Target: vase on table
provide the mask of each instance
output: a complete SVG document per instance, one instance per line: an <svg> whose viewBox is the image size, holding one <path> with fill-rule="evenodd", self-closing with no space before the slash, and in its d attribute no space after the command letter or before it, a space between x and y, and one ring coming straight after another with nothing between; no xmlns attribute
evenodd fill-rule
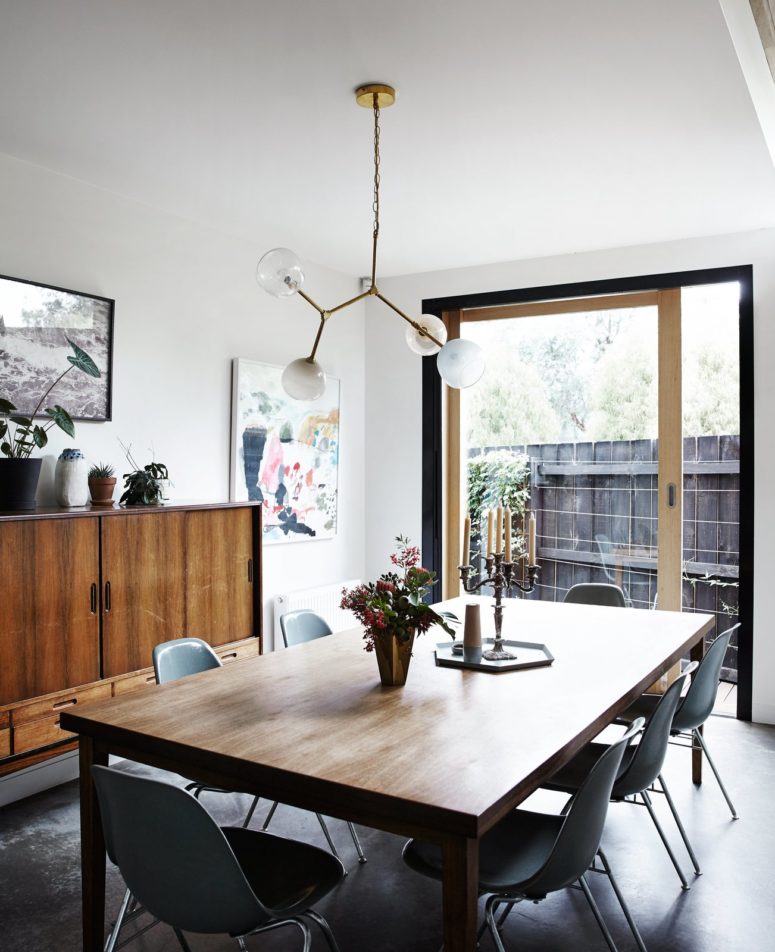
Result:
<svg viewBox="0 0 775 952"><path fill-rule="evenodd" d="M383 632L374 638L374 648L377 658L381 682L385 686L403 686L406 682L411 657L414 638L414 633L407 639L401 641L397 635Z"/></svg>

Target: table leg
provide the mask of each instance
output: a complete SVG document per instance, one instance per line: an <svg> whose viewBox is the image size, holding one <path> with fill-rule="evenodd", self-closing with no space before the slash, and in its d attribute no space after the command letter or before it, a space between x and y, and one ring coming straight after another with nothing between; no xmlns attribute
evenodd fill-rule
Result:
<svg viewBox="0 0 775 952"><path fill-rule="evenodd" d="M692 779L693 783L698 785L702 783L702 749L696 740L692 735ZM691 648L690 659L693 661L701 662L704 655L704 637ZM699 730L702 731L702 726Z"/></svg>
<svg viewBox="0 0 775 952"><path fill-rule="evenodd" d="M91 775L91 767L95 764L107 765L107 754L97 748L92 738L81 736L79 744L80 764L80 801L81 837L83 952L101 952L104 944L105 882L106 859L104 838L96 791Z"/></svg>
<svg viewBox="0 0 775 952"><path fill-rule="evenodd" d="M478 840L455 836L445 841L443 845L443 906L444 952L472 952L476 949L479 848Z"/></svg>

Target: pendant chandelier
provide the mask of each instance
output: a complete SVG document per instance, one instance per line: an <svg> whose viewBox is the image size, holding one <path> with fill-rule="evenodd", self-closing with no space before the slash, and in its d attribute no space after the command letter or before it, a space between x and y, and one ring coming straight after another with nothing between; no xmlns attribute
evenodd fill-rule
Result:
<svg viewBox="0 0 775 952"><path fill-rule="evenodd" d="M406 341L411 350L424 357L438 354L437 368L442 378L450 387L461 389L475 384L483 374L485 365L481 348L472 341L457 339L447 342L447 331L443 322L434 315L424 314L416 321L383 295L376 285L377 251L379 232L380 188L380 110L393 104L397 95L392 87L382 84L367 84L355 90L356 104L373 110L374 126L374 168L372 262L370 285L364 292L329 309L321 306L302 290L304 276L298 256L286 248L276 248L267 252L257 264L256 279L263 289L277 298L297 294L319 313L319 324L310 355L294 360L282 371L282 386L292 399L315 400L325 391L325 371L315 359L325 325L332 315L369 296L376 297L407 322Z"/></svg>

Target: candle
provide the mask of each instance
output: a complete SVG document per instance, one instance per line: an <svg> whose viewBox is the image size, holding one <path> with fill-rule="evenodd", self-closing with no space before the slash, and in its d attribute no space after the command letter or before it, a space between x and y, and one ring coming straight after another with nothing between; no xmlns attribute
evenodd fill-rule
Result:
<svg viewBox="0 0 775 952"><path fill-rule="evenodd" d="M535 513L531 511L529 519L528 552L528 565L532 566L536 565L536 520Z"/></svg>
<svg viewBox="0 0 775 952"><path fill-rule="evenodd" d="M511 562L512 558L511 538L512 520L512 516L510 508L506 508L505 513L505 562Z"/></svg>
<svg viewBox="0 0 775 952"><path fill-rule="evenodd" d="M470 543L471 521L470 515L466 515L464 522L463 539L462 556L461 565L468 566L470 561Z"/></svg>
<svg viewBox="0 0 775 952"><path fill-rule="evenodd" d="M503 536L503 511L501 506L498 506L496 510L495 550L495 552L499 554L502 550Z"/></svg>
<svg viewBox="0 0 775 952"><path fill-rule="evenodd" d="M487 510L487 543L486 556L489 556L493 550L493 514L492 510Z"/></svg>

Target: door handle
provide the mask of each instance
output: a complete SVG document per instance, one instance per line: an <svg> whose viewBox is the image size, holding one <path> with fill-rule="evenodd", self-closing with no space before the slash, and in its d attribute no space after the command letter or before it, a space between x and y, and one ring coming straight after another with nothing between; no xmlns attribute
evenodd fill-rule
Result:
<svg viewBox="0 0 775 952"><path fill-rule="evenodd" d="M667 502L668 508L674 508L676 505L676 483L669 483L667 486Z"/></svg>
<svg viewBox="0 0 775 952"><path fill-rule="evenodd" d="M104 598L105 611L108 612L111 610L111 584L108 580L105 584L105 600Z"/></svg>
<svg viewBox="0 0 775 952"><path fill-rule="evenodd" d="M95 614L97 610L97 583L93 582L90 587L90 610L92 614Z"/></svg>
<svg viewBox="0 0 775 952"><path fill-rule="evenodd" d="M253 582L253 560L251 557L248 561L248 582L252 584Z"/></svg>

